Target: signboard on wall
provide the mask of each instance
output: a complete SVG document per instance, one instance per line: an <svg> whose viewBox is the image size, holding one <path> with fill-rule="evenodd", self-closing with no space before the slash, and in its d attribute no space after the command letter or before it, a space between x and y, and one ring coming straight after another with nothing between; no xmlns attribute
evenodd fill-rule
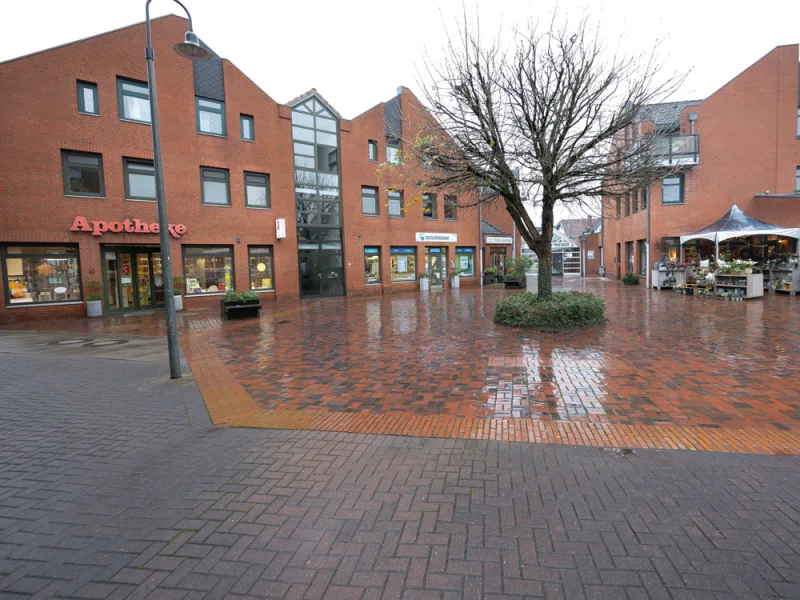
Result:
<svg viewBox="0 0 800 600"><path fill-rule="evenodd" d="M594 250L588 250L587 253L587 257L589 260L593 260L594 258Z"/></svg>
<svg viewBox="0 0 800 600"><path fill-rule="evenodd" d="M453 243L458 241L457 234L445 233L434 233L416 232L416 242L449 242Z"/></svg>
<svg viewBox="0 0 800 600"><path fill-rule="evenodd" d="M90 233L94 236L101 236L105 233L159 234L160 230L160 223L147 223L136 218L132 219L128 218L118 221L88 221L84 216L76 216L69 231L78 232L85 232ZM168 224L168 230L170 235L177 239L188 231L185 224Z"/></svg>
<svg viewBox="0 0 800 600"><path fill-rule="evenodd" d="M286 238L286 228L285 219L281 218L276 220L276 239L282 239Z"/></svg>
<svg viewBox="0 0 800 600"><path fill-rule="evenodd" d="M513 238L510 236L486 236L485 241L486 244L509 245L513 244Z"/></svg>

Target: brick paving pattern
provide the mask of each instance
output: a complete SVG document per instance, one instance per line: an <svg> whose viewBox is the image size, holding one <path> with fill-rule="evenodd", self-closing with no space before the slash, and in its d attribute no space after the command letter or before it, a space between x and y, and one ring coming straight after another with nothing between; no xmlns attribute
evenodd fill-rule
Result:
<svg viewBox="0 0 800 600"><path fill-rule="evenodd" d="M66 356L56 347L50 352L0 354L0 591L0 598L346 598L350 599L561 598L800 598L800 457L641 450L624 456L593 448L472 440L212 427L192 377L176 382L164 379L164 364L148 361L103 359L88 349Z"/></svg>
<svg viewBox="0 0 800 600"><path fill-rule="evenodd" d="M207 310L182 315L183 345L215 423L235 426L300 429L617 446L800 454L800 339L790 333L800 328L800 303L788 296L771 296L745 303L730 303L620 286L617 282L597 280L566 280L565 286L589 288L606 298L608 324L574 332L546 334L511 329L492 324L493 305L507 292L474 290L367 298L342 298L266 307L260 321L224 322ZM159 316L72 321L67 325L77 331L153 335L164 329ZM35 328L65 326L43 323Z"/></svg>

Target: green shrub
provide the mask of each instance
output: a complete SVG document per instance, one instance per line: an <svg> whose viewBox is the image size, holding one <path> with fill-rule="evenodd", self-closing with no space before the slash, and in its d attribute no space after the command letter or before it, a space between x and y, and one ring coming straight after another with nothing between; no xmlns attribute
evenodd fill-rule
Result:
<svg viewBox="0 0 800 600"><path fill-rule="evenodd" d="M103 297L101 295L93 294L94 295L90 295L87 297L87 301L98 301L103 300Z"/></svg>
<svg viewBox="0 0 800 600"><path fill-rule="evenodd" d="M568 292L553 292L552 300L546 301L531 293L516 294L497 302L494 323L508 325L514 327L529 327L544 331L556 331L598 324L604 321L605 301L588 292L566 291Z"/></svg>
<svg viewBox="0 0 800 600"><path fill-rule="evenodd" d="M223 297L223 301L227 303L239 302L243 302L254 301L259 300L259 296L255 293L250 291L237 292L234 290L228 290Z"/></svg>
<svg viewBox="0 0 800 600"><path fill-rule="evenodd" d="M629 271L623 276L623 282L627 284L638 284L639 280L638 276L634 273Z"/></svg>
<svg viewBox="0 0 800 600"><path fill-rule="evenodd" d="M507 278L518 279L525 279L528 270L530 270L533 265L533 259L525 255L518 257L509 259L506 263Z"/></svg>

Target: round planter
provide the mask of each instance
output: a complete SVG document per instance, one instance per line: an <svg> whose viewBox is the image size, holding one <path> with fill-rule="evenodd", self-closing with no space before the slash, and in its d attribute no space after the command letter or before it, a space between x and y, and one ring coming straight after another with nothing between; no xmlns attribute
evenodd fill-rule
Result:
<svg viewBox="0 0 800 600"><path fill-rule="evenodd" d="M181 295L175 295L174 298L174 302L175 310L178 311L182 311L183 309L183 296Z"/></svg>
<svg viewBox="0 0 800 600"><path fill-rule="evenodd" d="M746 275L748 275L752 274L753 271L752 268L747 268L742 272Z"/></svg>
<svg viewBox="0 0 800 600"><path fill-rule="evenodd" d="M102 300L95 300L86 302L87 314L88 318L95 318L102 317L103 313L103 304Z"/></svg>
<svg viewBox="0 0 800 600"><path fill-rule="evenodd" d="M459 276L455 276L451 278L451 286L454 290L460 287L460 278Z"/></svg>
<svg viewBox="0 0 800 600"><path fill-rule="evenodd" d="M420 281L420 290L423 291L428 291L429 289L429 278L421 278Z"/></svg>

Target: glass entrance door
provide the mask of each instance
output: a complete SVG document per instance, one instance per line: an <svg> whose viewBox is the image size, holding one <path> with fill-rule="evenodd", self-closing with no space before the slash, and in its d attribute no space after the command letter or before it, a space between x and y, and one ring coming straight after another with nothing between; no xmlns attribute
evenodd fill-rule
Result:
<svg viewBox="0 0 800 600"><path fill-rule="evenodd" d="M340 250L299 250L299 269L301 298L340 296L344 294L344 280L343 257Z"/></svg>
<svg viewBox="0 0 800 600"><path fill-rule="evenodd" d="M446 264L447 259L446 248L431 247L433 248L426 248L426 266L431 288L439 288L443 287L443 283L447 273Z"/></svg>
<svg viewBox="0 0 800 600"><path fill-rule="evenodd" d="M111 312L124 312L163 306L164 298L160 253L152 250L126 249L104 251L104 263L103 268L106 311Z"/></svg>
<svg viewBox="0 0 800 600"><path fill-rule="evenodd" d="M506 253L504 248L502 249L492 249L490 252L490 267L497 269L498 275L505 275L505 261Z"/></svg>

